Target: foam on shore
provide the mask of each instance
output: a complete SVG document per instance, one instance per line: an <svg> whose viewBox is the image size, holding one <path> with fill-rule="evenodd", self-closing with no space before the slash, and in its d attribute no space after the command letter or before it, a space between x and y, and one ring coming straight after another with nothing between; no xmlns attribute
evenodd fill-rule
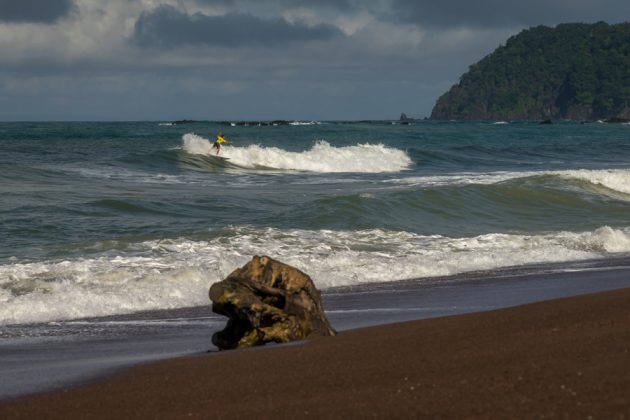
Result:
<svg viewBox="0 0 630 420"><path fill-rule="evenodd" d="M358 231L294 230L240 226L229 229L208 240L168 239L127 244L123 250L114 243L110 249L90 257L34 262L13 261L0 266L0 324L26 323L126 313L143 310L176 308L206 304L208 287L248 261L254 255L268 255L298 268L309 274L320 289L377 282L392 282L405 279L419 279L513 266L603 258L630 253L630 229L601 228L588 232L555 232L538 235L489 234L472 237L451 238L438 235L428 236L405 232L377 229Z"/></svg>

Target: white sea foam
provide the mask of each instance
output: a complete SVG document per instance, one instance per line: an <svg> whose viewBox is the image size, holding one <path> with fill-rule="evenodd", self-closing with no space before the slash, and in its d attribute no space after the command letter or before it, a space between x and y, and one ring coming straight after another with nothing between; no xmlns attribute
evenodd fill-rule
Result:
<svg viewBox="0 0 630 420"><path fill-rule="evenodd" d="M335 147L322 140L316 143L311 149L301 152L293 152L274 147L267 147L256 145L241 147L233 145L222 146L220 155L230 159L230 163L240 167L253 169L263 167L283 170L306 171L325 173L351 172L364 173L396 172L408 169L412 164L412 159L403 151L380 144L358 144L353 146ZM209 154L212 145L209 140L195 134L190 133L183 136L183 148L187 153L205 155Z"/></svg>
<svg viewBox="0 0 630 420"><path fill-rule="evenodd" d="M553 174L569 179L575 179L588 182L595 185L599 185L615 191L621 192L625 194L630 194L630 169L616 169L594 170L583 170L574 170L551 172Z"/></svg>
<svg viewBox="0 0 630 420"><path fill-rule="evenodd" d="M469 185L473 184L480 185L489 185L520 178L524 178L532 176L542 175L545 173L537 172L494 172L492 173L458 173L446 175L427 176L417 177L410 177L387 180L386 183L390 183L417 186L428 186Z"/></svg>
<svg viewBox="0 0 630 420"><path fill-rule="evenodd" d="M321 123L317 121L293 121L289 123L289 125L296 126L303 126L320 125Z"/></svg>
<svg viewBox="0 0 630 420"><path fill-rule="evenodd" d="M283 230L271 228L233 227L213 240L193 241L188 239L149 241L134 244L123 251L109 251L93 258L27 263L11 262L0 267L0 324L38 322L132 312L142 310L172 308L208 304L207 291L211 284L224 278L235 268L245 263L254 255L268 255L295 266L311 275L319 288L449 275L473 271L536 263L546 263L607 257L621 253L630 253L630 228L618 229L603 227L591 232L556 232L540 235L490 234L466 238L418 235L413 233L381 230L347 231L317 230Z"/></svg>

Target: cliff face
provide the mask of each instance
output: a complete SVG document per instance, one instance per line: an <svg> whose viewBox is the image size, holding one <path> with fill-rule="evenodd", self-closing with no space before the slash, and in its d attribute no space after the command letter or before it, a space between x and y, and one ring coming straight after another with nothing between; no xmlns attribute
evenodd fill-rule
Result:
<svg viewBox="0 0 630 420"><path fill-rule="evenodd" d="M431 119L482 120L528 120L551 119L588 120L611 118L630 118L630 23L611 25L604 23L591 24L565 24L552 28L541 26L524 31L508 40L506 44L475 64L460 78L460 82L439 98L431 114Z"/></svg>

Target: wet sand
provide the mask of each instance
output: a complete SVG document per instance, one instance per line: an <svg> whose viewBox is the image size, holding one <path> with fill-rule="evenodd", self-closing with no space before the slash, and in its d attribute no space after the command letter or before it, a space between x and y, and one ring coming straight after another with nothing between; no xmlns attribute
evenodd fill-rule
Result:
<svg viewBox="0 0 630 420"><path fill-rule="evenodd" d="M12 398L82 385L132 366L162 359L203 354L215 348L209 343L212 333L224 327L227 318L212 313L209 305L197 307L162 310L93 318L26 325L0 326L0 401ZM612 259L514 268L446 277L371 284L324 290L323 295L327 316L337 330L342 331L364 327L460 314L486 311L564 297L630 287L630 259Z"/></svg>
<svg viewBox="0 0 630 420"><path fill-rule="evenodd" d="M475 418L536 418L543 417L580 418L629 418L630 412L630 289L620 289L491 311L362 328L342 332L336 337L319 339L296 345L277 346L180 358L139 366L91 385L0 403L0 418L298 418L416 418L420 417Z"/></svg>

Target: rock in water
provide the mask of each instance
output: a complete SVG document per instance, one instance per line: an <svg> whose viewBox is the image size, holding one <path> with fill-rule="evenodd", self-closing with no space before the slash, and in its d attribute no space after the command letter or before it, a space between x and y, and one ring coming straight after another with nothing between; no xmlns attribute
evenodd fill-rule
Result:
<svg viewBox="0 0 630 420"><path fill-rule="evenodd" d="M242 267L233 271L226 279L212 285L209 292L213 312L229 317L226 327L213 335L212 342L221 350L256 346L271 342L281 343L318 336L329 336L337 334L326 318L321 301L320 293L309 276L295 268L265 256L254 256L251 261Z"/></svg>

